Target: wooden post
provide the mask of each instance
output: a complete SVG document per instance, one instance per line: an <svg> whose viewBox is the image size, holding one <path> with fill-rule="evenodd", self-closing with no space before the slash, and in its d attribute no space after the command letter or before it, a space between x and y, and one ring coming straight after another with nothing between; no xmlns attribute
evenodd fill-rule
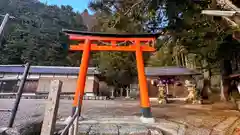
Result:
<svg viewBox="0 0 240 135"><path fill-rule="evenodd" d="M52 81L51 82L50 89L47 103L46 105L44 119L41 132L41 135L53 135L54 133L56 121L58 109L59 106L60 94L62 86L62 82L59 80L54 80Z"/></svg>
<svg viewBox="0 0 240 135"><path fill-rule="evenodd" d="M9 18L9 14L7 14L5 15L0 27L0 37L2 35L5 27Z"/></svg>
<svg viewBox="0 0 240 135"><path fill-rule="evenodd" d="M18 86L18 91L16 95L16 99L14 105L14 106L11 112L11 116L9 122L8 127L12 127L14 123L15 118L17 113L18 108L22 95L26 79L27 79L27 76L30 68L30 64L28 62L25 66L24 72L22 77L21 80L19 88Z"/></svg>

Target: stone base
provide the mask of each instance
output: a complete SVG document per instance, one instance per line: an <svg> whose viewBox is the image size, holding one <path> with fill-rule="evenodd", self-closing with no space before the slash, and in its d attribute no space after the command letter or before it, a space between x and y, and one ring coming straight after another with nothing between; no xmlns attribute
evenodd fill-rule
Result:
<svg viewBox="0 0 240 135"><path fill-rule="evenodd" d="M153 118L146 118L142 116L141 115L140 119L142 123L152 124L155 123L155 119Z"/></svg>
<svg viewBox="0 0 240 135"><path fill-rule="evenodd" d="M160 104L167 104L167 100L166 99L162 99L157 102Z"/></svg>
<svg viewBox="0 0 240 135"><path fill-rule="evenodd" d="M202 100L196 100L191 103L193 104L202 104Z"/></svg>
<svg viewBox="0 0 240 135"><path fill-rule="evenodd" d="M87 92L86 91L85 96L91 96L89 97L94 96L96 95L92 92Z"/></svg>
<svg viewBox="0 0 240 135"><path fill-rule="evenodd" d="M186 104L187 103L198 104L202 104L202 100L194 100L185 98L187 99L184 100Z"/></svg>

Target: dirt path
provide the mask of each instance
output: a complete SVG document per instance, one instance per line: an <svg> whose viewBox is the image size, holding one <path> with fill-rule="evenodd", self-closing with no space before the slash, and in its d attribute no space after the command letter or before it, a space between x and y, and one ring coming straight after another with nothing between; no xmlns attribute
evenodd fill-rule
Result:
<svg viewBox="0 0 240 135"><path fill-rule="evenodd" d="M164 119L177 123L185 124L187 128L186 133L188 135L216 135L229 132L230 134L236 129L234 128L238 126L237 122L240 122L240 113L237 111L231 109L231 105L224 104L206 105L175 104L173 103L166 105L158 105L152 102L152 109L153 115L157 121ZM118 100L100 101L89 100L84 102L83 109L83 116L85 117L94 119L95 118L113 117L130 116L140 116L140 109L138 101L122 101ZM45 100L37 100L25 99L21 101L19 110L16 118L15 125L20 124L34 117L42 117L44 110ZM72 101L66 100L62 100L60 103L60 107L58 115L59 119L69 116L71 113L71 107ZM0 126L4 126L7 125L10 114L6 112L0 112ZM8 99L0 99L0 109L4 109L11 108L13 101Z"/></svg>

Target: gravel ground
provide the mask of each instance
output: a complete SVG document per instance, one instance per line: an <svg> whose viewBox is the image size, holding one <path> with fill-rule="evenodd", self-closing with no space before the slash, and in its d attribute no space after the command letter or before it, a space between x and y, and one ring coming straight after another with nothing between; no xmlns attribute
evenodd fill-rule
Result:
<svg viewBox="0 0 240 135"><path fill-rule="evenodd" d="M201 105L179 104L172 103L167 105L162 105L152 104L152 108L153 116L162 127L165 119L173 123L165 125L166 128L176 130L173 126L168 126L178 123L188 126L186 133L188 135L208 135L213 132L217 128L221 132L226 130L233 125L233 120L237 119L238 121L240 118L240 112L231 109L227 106L223 104L215 105ZM107 100L84 100L82 109L83 117L90 119L113 118L119 118L123 119L123 116L141 116L140 110L139 101ZM15 121L15 126L21 125L23 123L34 118L41 118L44 113L44 110L46 101L43 99L21 99L20 105ZM58 119L64 118L68 117L71 113L72 107L72 100L61 100L58 115ZM4 112L0 111L0 127L3 127L7 125L10 116L10 112ZM14 102L14 100L10 99L0 99L0 109L11 109ZM96 125L93 129L98 129ZM225 123L223 127L221 123ZM105 127L108 128L108 125ZM111 128L115 128L114 126ZM177 126L174 127L178 128Z"/></svg>
<svg viewBox="0 0 240 135"><path fill-rule="evenodd" d="M83 107L82 109L83 117L91 118L108 117L130 116L135 113L140 111L139 104L138 102L134 101L124 101L104 100L100 101L94 100L87 100L83 102ZM42 99L22 99L20 103L19 107L15 121L15 126L33 118L37 118L41 117L44 113L45 105L46 101ZM60 107L58 113L58 119L65 118L63 117L67 117L71 114L72 106L72 101L70 100L61 100L60 103ZM11 109L13 105L14 101L15 100L9 99L0 99L0 110L5 109ZM0 111L0 127L2 127L6 126L9 120L10 114L10 112L8 112Z"/></svg>

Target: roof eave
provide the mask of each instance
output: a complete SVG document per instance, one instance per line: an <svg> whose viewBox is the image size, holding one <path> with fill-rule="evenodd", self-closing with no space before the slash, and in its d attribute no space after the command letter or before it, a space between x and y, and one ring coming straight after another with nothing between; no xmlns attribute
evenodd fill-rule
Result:
<svg viewBox="0 0 240 135"><path fill-rule="evenodd" d="M108 37L124 38L141 38L152 37L157 38L161 35L163 34L161 33L149 33L133 34L119 34L115 33L117 34L107 33L95 32L83 31L79 31L66 29L62 29L62 32L66 34L73 34L85 36L93 36Z"/></svg>

